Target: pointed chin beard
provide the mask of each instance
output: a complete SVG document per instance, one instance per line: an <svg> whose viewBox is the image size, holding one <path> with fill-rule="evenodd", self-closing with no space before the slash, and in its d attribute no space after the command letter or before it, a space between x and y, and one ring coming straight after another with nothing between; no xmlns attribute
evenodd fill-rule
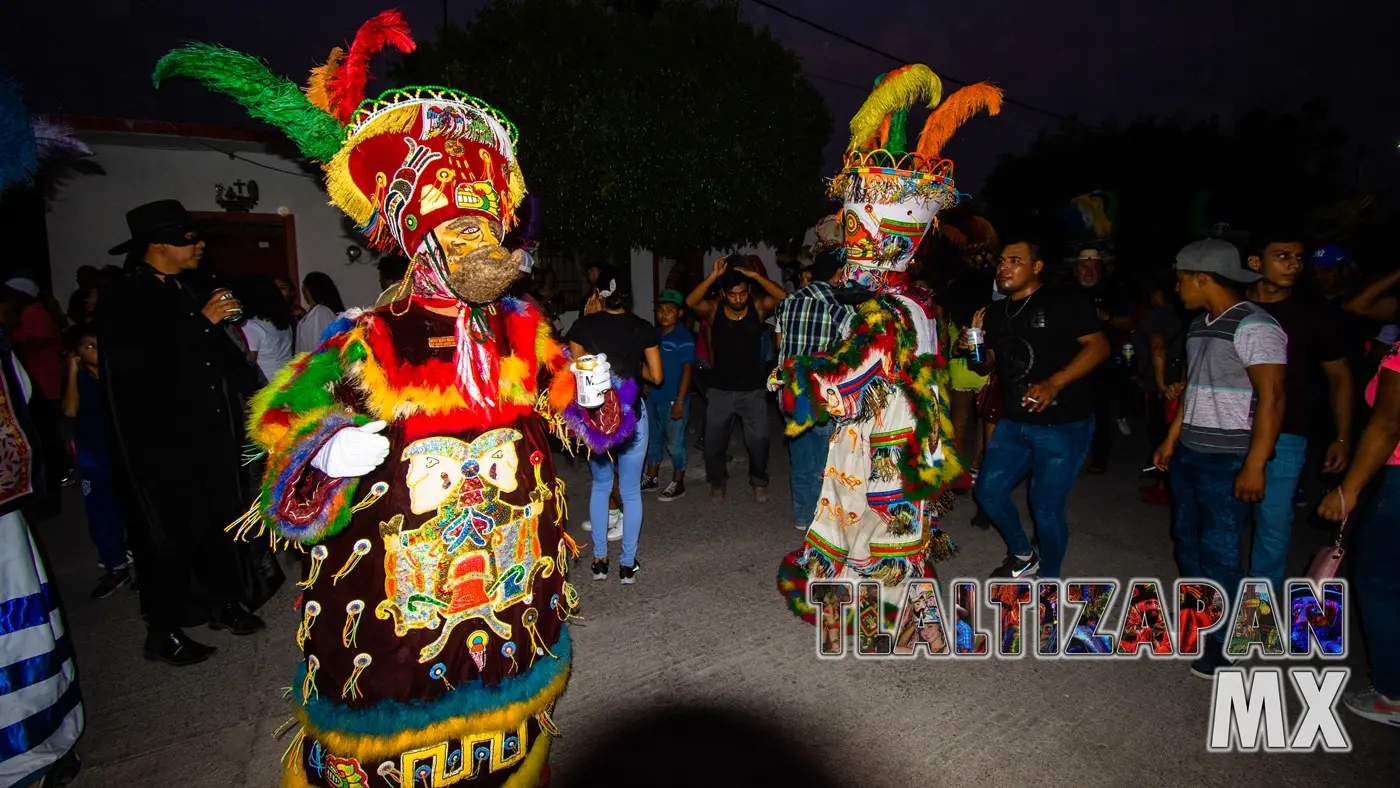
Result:
<svg viewBox="0 0 1400 788"><path fill-rule="evenodd" d="M449 260L449 273L447 283L452 292L465 302L481 304L493 302L505 294L520 275L518 256L499 246L490 246L476 249L458 259Z"/></svg>

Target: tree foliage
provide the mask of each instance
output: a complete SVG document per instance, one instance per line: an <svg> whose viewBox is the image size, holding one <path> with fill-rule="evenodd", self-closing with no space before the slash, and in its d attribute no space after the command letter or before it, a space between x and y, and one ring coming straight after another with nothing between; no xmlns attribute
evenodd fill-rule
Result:
<svg viewBox="0 0 1400 788"><path fill-rule="evenodd" d="M1072 197L1096 190L1114 193L1116 208L1113 237L1120 255L1128 264L1140 259L1168 260L1186 242L1209 231L1212 225L1225 222L1237 231L1279 226L1303 229L1320 238L1336 231L1336 205L1349 195L1348 137L1329 121L1325 106L1313 101L1294 113L1265 107L1246 112L1231 126L1214 119L1193 123L1144 117L1126 125L1108 124L1095 128L1071 123L1041 137L1025 154L1004 157L988 180L983 194L996 227L1041 235L1057 251L1069 252L1074 239L1063 218Z"/></svg>
<svg viewBox="0 0 1400 788"><path fill-rule="evenodd" d="M737 3L682 0L621 4L590 0L494 0L465 28L448 26L404 60L393 76L397 84L439 84L475 94L505 112L520 129L519 157L530 188L543 202L546 245L598 253L640 247L671 253L788 237L810 225L822 206L822 152L831 130L831 119L817 91L801 73L798 58L765 31L740 20Z"/></svg>

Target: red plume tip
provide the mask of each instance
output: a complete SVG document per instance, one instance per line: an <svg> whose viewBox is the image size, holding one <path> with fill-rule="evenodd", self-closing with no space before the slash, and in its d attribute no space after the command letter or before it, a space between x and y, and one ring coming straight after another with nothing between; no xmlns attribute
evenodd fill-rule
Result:
<svg viewBox="0 0 1400 788"><path fill-rule="evenodd" d="M390 45L404 53L412 52L416 48L409 27L399 11L390 9L381 13L362 25L340 67L332 78L329 86L330 102L333 113L341 123L348 123L356 108L364 98L364 91L369 78L369 60Z"/></svg>

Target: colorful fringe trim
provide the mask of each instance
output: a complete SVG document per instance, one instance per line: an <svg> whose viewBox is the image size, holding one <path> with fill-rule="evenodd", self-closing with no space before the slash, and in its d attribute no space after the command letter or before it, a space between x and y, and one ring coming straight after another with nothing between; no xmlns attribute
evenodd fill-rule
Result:
<svg viewBox="0 0 1400 788"><path fill-rule="evenodd" d="M363 416L353 418L334 413L326 413L317 425L288 449L272 457L265 472L260 506L263 523L269 526L281 537L295 543L306 545L317 543L338 533L348 525L352 512L351 501L360 479L327 480L323 503L314 517L302 524L292 523L281 517L279 513L290 492L289 488L301 473L319 473L308 469L311 460L324 444L340 430L368 422Z"/></svg>
<svg viewBox="0 0 1400 788"><path fill-rule="evenodd" d="M592 453L606 453L627 443L635 433L638 415L634 404L637 400L638 384L633 379L620 379L614 375L612 379L614 391L618 399L621 410L621 419L618 428L610 434L596 428L587 410L573 401L565 410L563 417L570 431L581 440Z"/></svg>
<svg viewBox="0 0 1400 788"><path fill-rule="evenodd" d="M777 575L777 588L783 596L790 611L809 624L816 625L816 610L807 600L809 578L799 563L803 551L799 550L786 556L780 564ZM883 606L882 617L888 630L893 631L897 621L898 605L886 602ZM848 635L856 633L855 606L854 602L846 617L846 627Z"/></svg>
<svg viewBox="0 0 1400 788"><path fill-rule="evenodd" d="M367 708L355 708L317 697L295 711L306 732L338 755L349 755L363 761L390 756L416 747L430 746L456 733L507 730L546 709L564 691L570 674L571 640L565 627L561 629L558 641L550 647L556 659L540 660L525 674L507 678L493 686L485 686L478 680L462 685L432 701L404 703L386 700ZM299 665L293 685L297 687L304 678L306 665Z"/></svg>

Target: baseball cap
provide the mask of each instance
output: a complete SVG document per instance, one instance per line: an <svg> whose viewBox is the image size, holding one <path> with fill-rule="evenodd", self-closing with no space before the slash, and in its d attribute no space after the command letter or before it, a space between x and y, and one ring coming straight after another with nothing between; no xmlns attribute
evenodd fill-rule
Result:
<svg viewBox="0 0 1400 788"><path fill-rule="evenodd" d="M658 295L657 304L670 304L681 305L685 302L682 295L677 289L665 289Z"/></svg>
<svg viewBox="0 0 1400 788"><path fill-rule="evenodd" d="M1319 248L1313 252L1310 258L1310 263L1314 266L1320 268L1330 268L1340 266L1349 262L1349 258L1345 250L1335 245L1327 245Z"/></svg>
<svg viewBox="0 0 1400 788"><path fill-rule="evenodd" d="M1238 249L1231 243L1217 239L1207 239L1193 242L1185 246L1177 255L1174 269L1180 271L1213 273L1240 283L1254 283L1262 277L1258 274L1243 267Z"/></svg>

